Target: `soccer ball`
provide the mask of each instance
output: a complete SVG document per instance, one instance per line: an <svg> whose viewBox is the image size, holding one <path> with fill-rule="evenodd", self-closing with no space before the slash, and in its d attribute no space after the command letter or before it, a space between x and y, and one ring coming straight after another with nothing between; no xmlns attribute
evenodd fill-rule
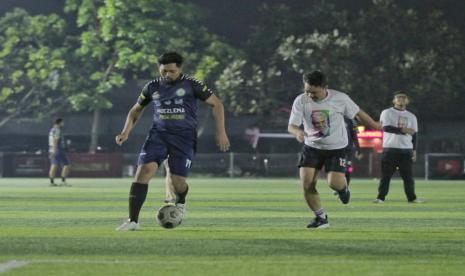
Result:
<svg viewBox="0 0 465 276"><path fill-rule="evenodd" d="M182 220L182 212L176 206L172 205L165 205L160 208L157 213L157 220L158 224L164 228L171 229L176 227L181 224Z"/></svg>

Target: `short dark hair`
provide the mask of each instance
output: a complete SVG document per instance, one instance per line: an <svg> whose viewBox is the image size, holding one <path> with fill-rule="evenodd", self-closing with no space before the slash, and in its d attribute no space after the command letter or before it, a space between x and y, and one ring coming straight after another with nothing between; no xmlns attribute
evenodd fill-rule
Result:
<svg viewBox="0 0 465 276"><path fill-rule="evenodd" d="M310 85L315 86L324 86L327 84L326 77L321 71L316 70L314 71L309 73L305 73L303 76L303 78L304 82Z"/></svg>
<svg viewBox="0 0 465 276"><path fill-rule="evenodd" d="M409 97L408 93L402 90L398 90L400 91L395 91L393 94L394 97L401 94L403 95L407 95L405 96Z"/></svg>
<svg viewBox="0 0 465 276"><path fill-rule="evenodd" d="M55 124L59 124L63 122L63 119L61 118L56 118L54 121Z"/></svg>
<svg viewBox="0 0 465 276"><path fill-rule="evenodd" d="M178 67L182 66L183 62L184 61L182 56L179 53L175 52L167 52L158 57L158 61L159 65L163 65L173 63L175 63L177 66Z"/></svg>

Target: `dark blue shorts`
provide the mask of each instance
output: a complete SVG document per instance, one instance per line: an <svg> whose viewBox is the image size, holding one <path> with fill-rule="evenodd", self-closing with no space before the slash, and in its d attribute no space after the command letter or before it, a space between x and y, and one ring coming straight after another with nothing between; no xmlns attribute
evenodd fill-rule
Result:
<svg viewBox="0 0 465 276"><path fill-rule="evenodd" d="M50 163L53 165L63 166L68 165L69 165L69 160L65 152L58 152L55 154L49 154Z"/></svg>
<svg viewBox="0 0 465 276"><path fill-rule="evenodd" d="M167 157L170 170L172 174L186 177L189 173L196 150L197 138L195 131L182 131L175 133L151 129L139 155L138 161L138 165L146 164L152 162L156 162L159 166Z"/></svg>

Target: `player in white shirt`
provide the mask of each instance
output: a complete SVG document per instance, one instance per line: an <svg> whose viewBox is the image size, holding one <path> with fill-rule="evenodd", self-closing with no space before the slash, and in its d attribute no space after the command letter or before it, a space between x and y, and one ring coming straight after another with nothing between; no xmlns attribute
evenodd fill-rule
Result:
<svg viewBox="0 0 465 276"><path fill-rule="evenodd" d="M348 136L345 125L344 117L351 119L356 118L362 124L373 129L381 129L380 124L376 122L353 102L347 94L327 88L325 75L319 71L304 74L304 92L295 99L289 120L288 131L295 136L298 141L304 143L299 162L300 179L303 186L304 196L309 208L315 213L315 219L306 228L329 228L328 216L321 204L319 195L316 186L319 171L324 166L328 176L329 187L338 192L339 198L344 205L350 201L350 194L345 177L346 165L346 148L348 144Z"/></svg>
<svg viewBox="0 0 465 276"><path fill-rule="evenodd" d="M412 169L413 161L416 161L416 144L418 128L416 115L406 110L409 100L407 93L402 91L398 91L394 93L393 103L393 107L383 110L381 114L380 119L384 131L383 144L383 154L381 162L382 170L382 176L379 185L377 198L372 202L377 203L383 203L388 193L391 177L398 168L404 183L404 189L408 202L413 203L419 203L423 201L416 198Z"/></svg>

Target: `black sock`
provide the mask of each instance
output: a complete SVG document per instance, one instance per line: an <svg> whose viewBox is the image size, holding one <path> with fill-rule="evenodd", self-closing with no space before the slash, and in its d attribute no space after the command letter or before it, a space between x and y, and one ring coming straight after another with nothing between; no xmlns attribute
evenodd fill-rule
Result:
<svg viewBox="0 0 465 276"><path fill-rule="evenodd" d="M62 182L66 182L66 178L64 177L62 177Z"/></svg>
<svg viewBox="0 0 465 276"><path fill-rule="evenodd" d="M186 190L184 192L180 193L176 193L176 203L178 203L185 204L185 200L188 193L189 188L190 187L186 186Z"/></svg>
<svg viewBox="0 0 465 276"><path fill-rule="evenodd" d="M50 178L50 183L53 184L54 184L54 178Z"/></svg>
<svg viewBox="0 0 465 276"><path fill-rule="evenodd" d="M351 178L351 174L347 172L346 172L345 176L346 178L347 186L349 186Z"/></svg>
<svg viewBox="0 0 465 276"><path fill-rule="evenodd" d="M148 189L148 184L145 184L134 182L131 187L129 197L129 215L130 221L133 221L138 222L139 213L146 198Z"/></svg>

